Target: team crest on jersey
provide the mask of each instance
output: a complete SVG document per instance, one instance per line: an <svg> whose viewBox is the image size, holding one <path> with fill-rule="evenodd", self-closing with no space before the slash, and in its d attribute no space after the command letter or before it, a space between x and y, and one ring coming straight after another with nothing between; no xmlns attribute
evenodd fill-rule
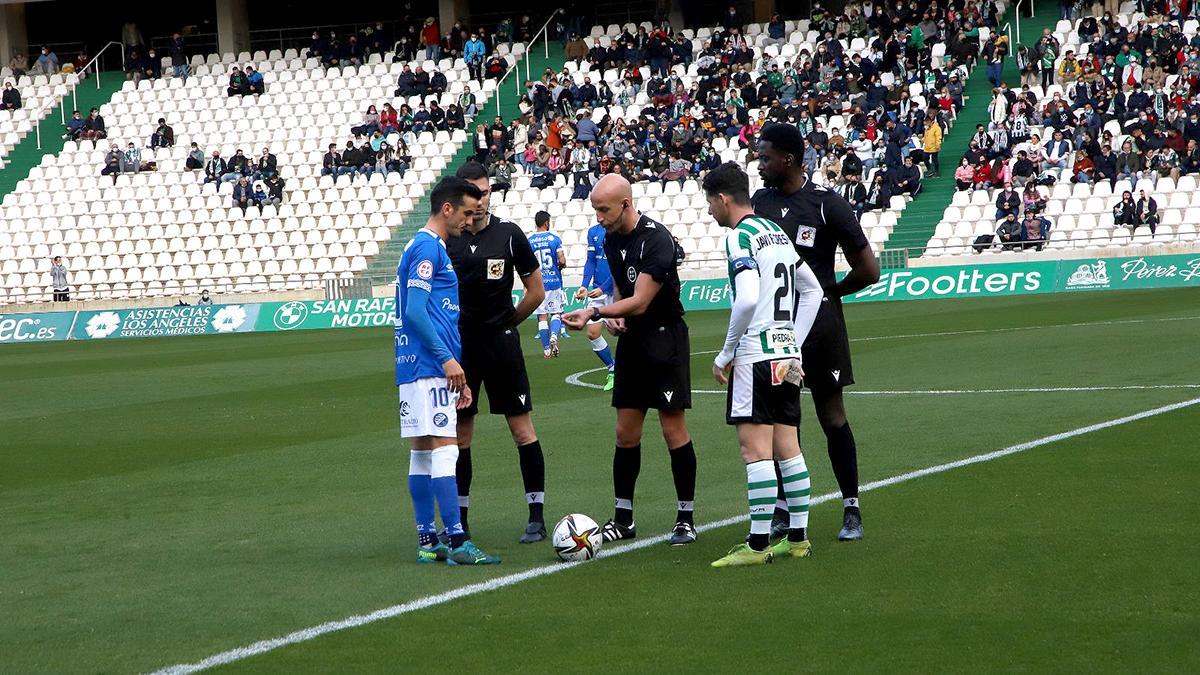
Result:
<svg viewBox="0 0 1200 675"><path fill-rule="evenodd" d="M449 419L447 415L440 412L434 415L433 420L434 425L438 427L445 427L448 423Z"/></svg>
<svg viewBox="0 0 1200 675"><path fill-rule="evenodd" d="M434 272L433 263L429 260L422 260L417 267L417 274L421 279L428 280L432 278Z"/></svg>
<svg viewBox="0 0 1200 675"><path fill-rule="evenodd" d="M802 246L813 247L815 243L816 231L814 227L801 225L798 229L796 237L796 244Z"/></svg>
<svg viewBox="0 0 1200 675"><path fill-rule="evenodd" d="M630 282L634 282L636 280L637 272L632 266L627 269L627 277Z"/></svg>
<svg viewBox="0 0 1200 675"><path fill-rule="evenodd" d="M487 280L498 280L503 278L505 263L503 259L487 259Z"/></svg>

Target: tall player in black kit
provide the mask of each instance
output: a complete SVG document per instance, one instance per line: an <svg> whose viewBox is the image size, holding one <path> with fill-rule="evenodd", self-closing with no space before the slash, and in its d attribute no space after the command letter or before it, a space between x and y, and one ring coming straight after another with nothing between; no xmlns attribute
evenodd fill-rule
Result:
<svg viewBox="0 0 1200 675"><path fill-rule="evenodd" d="M489 214L490 181L484 166L471 161L460 168L456 175L478 187L484 194L474 220L468 223L461 236L448 241L447 249L459 281L461 311L459 324L463 350L462 366L474 401L458 414L459 457L456 472L463 529L468 529L469 492L473 475L471 451L475 420L484 386L492 415L504 415L517 449L529 518L520 543L532 543L546 538L544 511L544 456L531 419L532 398L520 342L519 325L540 305L545 295L540 266L524 233L517 225ZM520 278L526 293L515 309L512 302L514 271Z"/></svg>
<svg viewBox="0 0 1200 675"><path fill-rule="evenodd" d="M810 389L820 425L827 438L828 455L844 502L843 525L837 538L844 541L861 539L863 534L858 492L857 448L845 412L842 388L854 383L849 345L841 299L879 281L879 264L849 203L835 192L810 182L803 166L804 140L796 126L775 123L763 129L759 144L759 171L766 187L753 196L752 205L756 214L772 219L791 237L798 253L815 273L825 292L814 324L802 347L806 386ZM839 246L852 270L838 283L834 271L834 253ZM781 511L778 502L771 534L787 533L788 517L785 501Z"/></svg>

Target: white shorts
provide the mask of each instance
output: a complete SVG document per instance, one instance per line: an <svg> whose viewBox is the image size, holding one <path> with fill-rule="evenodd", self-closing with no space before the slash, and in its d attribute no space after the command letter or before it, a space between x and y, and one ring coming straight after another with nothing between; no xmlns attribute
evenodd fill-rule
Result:
<svg viewBox="0 0 1200 675"><path fill-rule="evenodd" d="M612 303L612 297L608 294L603 294L594 298L590 297L586 297L586 308L588 309L604 307ZM593 321L589 321L589 323L596 323Z"/></svg>
<svg viewBox="0 0 1200 675"><path fill-rule="evenodd" d="M553 315L562 313L566 303L565 291L562 289L547 290L544 300L535 312L535 315Z"/></svg>
<svg viewBox="0 0 1200 675"><path fill-rule="evenodd" d="M457 422L456 405L459 395L449 390L444 376L437 378L422 378L412 382L399 385L399 411L401 434L403 438L430 436L441 437L457 437Z"/></svg>

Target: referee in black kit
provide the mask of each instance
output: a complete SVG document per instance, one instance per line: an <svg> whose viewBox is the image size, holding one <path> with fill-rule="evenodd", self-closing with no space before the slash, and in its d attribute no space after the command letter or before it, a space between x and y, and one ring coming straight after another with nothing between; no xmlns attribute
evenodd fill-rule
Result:
<svg viewBox="0 0 1200 675"><path fill-rule="evenodd" d="M473 221L468 223L461 236L447 240L446 246L458 278L461 310L459 324L464 355L461 363L474 398L470 405L458 413L459 456L456 473L463 529L468 530L469 495L472 476L471 446L482 383L492 415L504 415L517 448L529 519L520 543L534 543L546 538L544 511L545 471L544 456L531 419L532 401L518 327L541 303L545 294L539 263L519 226L489 214L490 181L486 170L480 163L468 162L455 173L484 192ZM519 304L514 308L511 295L516 272L526 290Z"/></svg>
<svg viewBox="0 0 1200 675"><path fill-rule="evenodd" d="M640 468L642 432L647 409L657 409L668 451L677 499L676 522L667 542L674 546L695 542L694 505L697 460L684 415L691 406L689 331L683 317L678 269L682 253L666 227L635 210L630 183L618 174L607 174L593 187L590 197L598 221L605 229L604 247L614 282L613 302L607 306L577 310L562 317L569 329L582 330L589 322L607 318L610 330L621 335L616 349L612 406L617 409L616 438L613 465L615 516L601 528L604 542L636 537L632 502Z"/></svg>
<svg viewBox="0 0 1200 675"><path fill-rule="evenodd" d="M828 452L844 503L843 525L837 538L844 541L863 539L863 533L858 491L857 450L844 407L842 388L854 383L849 344L841 300L879 280L879 264L849 203L833 191L812 183L803 168L804 140L796 126L772 123L762 130L759 143L759 171L766 187L751 198L755 213L773 220L791 237L798 253L815 273L825 292L814 324L802 347L806 386L810 389L819 421L826 436ZM834 254L839 246L852 269L839 283L834 276ZM771 535L788 531L788 512L777 504Z"/></svg>

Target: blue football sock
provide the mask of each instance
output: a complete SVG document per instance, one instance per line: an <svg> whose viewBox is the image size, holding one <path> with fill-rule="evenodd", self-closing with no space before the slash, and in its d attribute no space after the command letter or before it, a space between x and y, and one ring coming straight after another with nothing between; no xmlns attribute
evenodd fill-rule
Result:
<svg viewBox="0 0 1200 675"><path fill-rule="evenodd" d="M550 347L550 334L547 322L545 321L539 320L538 325L538 337L542 344L544 350L548 350Z"/></svg>
<svg viewBox="0 0 1200 675"><path fill-rule="evenodd" d="M410 457L409 490L413 502L416 525L419 540L422 546L436 541L436 529L434 495L430 473L430 452L412 450Z"/></svg>
<svg viewBox="0 0 1200 675"><path fill-rule="evenodd" d="M611 370L614 363L612 352L603 336L600 336L591 341L592 347L594 352L604 365Z"/></svg>
<svg viewBox="0 0 1200 675"><path fill-rule="evenodd" d="M458 448L455 444L434 449L431 454L432 491L436 498L443 525L452 539L461 538L464 532L461 521L456 473L456 466L458 455Z"/></svg>
<svg viewBox="0 0 1200 675"><path fill-rule="evenodd" d="M560 334L562 327L561 317L558 315L554 315L550 321L550 335L557 336Z"/></svg>

